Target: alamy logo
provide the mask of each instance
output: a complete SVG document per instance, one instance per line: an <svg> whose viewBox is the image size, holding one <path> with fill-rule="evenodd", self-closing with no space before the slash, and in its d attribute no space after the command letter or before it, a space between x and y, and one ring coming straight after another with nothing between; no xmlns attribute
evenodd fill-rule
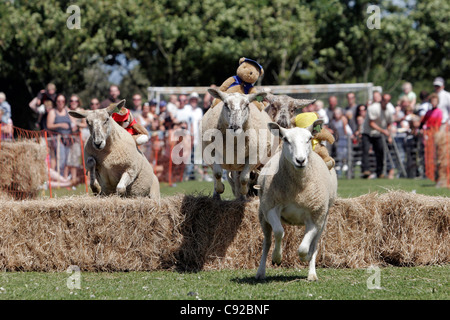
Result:
<svg viewBox="0 0 450 320"><path fill-rule="evenodd" d="M79 267L75 265L71 265L65 272L72 275L66 281L67 288L71 290L76 289L81 289L81 274L80 269Z"/></svg>
<svg viewBox="0 0 450 320"><path fill-rule="evenodd" d="M380 7L376 5L370 5L369 7L368 5L366 12L367 14L371 14L368 18L366 22L367 28L372 30L373 29L380 29L381 27L381 18Z"/></svg>
<svg viewBox="0 0 450 320"><path fill-rule="evenodd" d="M67 28L71 30L74 29L81 29L81 11L79 6L75 5L71 5L67 8L66 13L71 14L68 18L66 22L66 24Z"/></svg>
<svg viewBox="0 0 450 320"><path fill-rule="evenodd" d="M372 290L377 289L381 289L381 285L380 287L381 281L381 272L379 267L374 266L370 266L366 271L368 271L366 272L373 275L369 276L366 282L367 286L367 289Z"/></svg>

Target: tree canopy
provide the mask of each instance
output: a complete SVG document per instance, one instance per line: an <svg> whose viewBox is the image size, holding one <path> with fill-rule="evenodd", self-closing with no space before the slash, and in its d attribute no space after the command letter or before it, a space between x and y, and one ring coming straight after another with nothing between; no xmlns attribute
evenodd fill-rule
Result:
<svg viewBox="0 0 450 320"><path fill-rule="evenodd" d="M17 0L0 2L0 90L5 92L13 108L13 119L18 126L29 127L27 112L22 112L35 94L49 82L55 83L59 91L68 94L81 92L87 96L100 93L108 84L107 67L132 62L137 66L126 74L124 81L128 88L138 88L144 85L171 86L220 84L235 72L240 57L245 56L258 60L266 71L260 84L296 84L374 82L390 91L397 90L403 81L426 83L431 89L431 79L438 75L448 79L450 74L450 26L449 19L450 3L445 0L410 1L400 5L398 1L338 0L227 0L223 1L209 0L200 1L192 0L79 0L75 2L60 0ZM381 10L380 29L370 29L367 25L369 4L379 6ZM80 8L80 29L68 28L67 21L72 13L66 10L72 3Z"/></svg>

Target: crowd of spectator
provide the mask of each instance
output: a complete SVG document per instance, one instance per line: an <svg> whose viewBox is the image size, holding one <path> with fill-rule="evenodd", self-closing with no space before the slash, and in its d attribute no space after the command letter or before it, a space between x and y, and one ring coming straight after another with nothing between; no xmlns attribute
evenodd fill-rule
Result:
<svg viewBox="0 0 450 320"><path fill-rule="evenodd" d="M337 171L340 176L349 169L348 164L352 153L348 150L357 144L362 148L361 171L361 177L370 179L387 177L391 179L395 177L407 177L412 178L424 176L417 164L421 160L416 158L423 155L423 130L444 130L450 123L449 119L450 105L450 93L445 90L445 83L442 77L438 77L433 80L434 93L429 93L425 91L420 91L419 102L410 82L405 82L402 87L402 91L394 105L390 94L374 91L372 98L361 104L356 103L355 93L351 92L347 93L345 104L341 107L336 96L332 95L328 99L328 108L324 107L323 101L319 100L302 111L315 111L324 122L327 128L336 138L336 144L329 146L330 154L335 158ZM370 170L369 156L371 150L374 154L376 162L375 170ZM394 150L398 161L393 161L389 150ZM415 155L410 151L416 150ZM385 161L389 157L391 161ZM401 166L405 170L399 170Z"/></svg>
<svg viewBox="0 0 450 320"><path fill-rule="evenodd" d="M361 176L368 179L385 177L385 171L390 179L404 174L404 170L400 171L392 161L387 161L387 168L383 167L386 162L386 152L393 143L405 169L412 167L408 148L422 144L421 132L425 129L439 130L449 123L450 101L450 93L445 90L444 80L439 77L433 80L434 93L422 91L417 99L410 82L405 82L402 87L402 93L394 104L389 93L373 92L373 96L366 102L356 101L356 95L352 92L347 93L346 100L340 103L335 95L328 96L327 107L321 99L304 108L302 112L315 111L324 120L325 126L336 137L336 143L328 147L331 155L336 159L336 171L341 175L349 170L349 158L354 145L360 145L362 150L361 169ZM106 99L93 98L84 106L79 96L72 94L67 102L65 95L57 93L56 86L50 83L29 103L29 107L37 114L37 128L41 130L45 129L58 134L62 137L58 146L59 162L55 162L55 157L51 158L51 169L60 176L59 180L74 185L78 182L77 171L81 167L80 154L81 147L79 140L67 137L80 134L84 141L90 134L85 120L70 117L67 111L82 108L94 110L104 108L123 99L118 85L111 85ZM127 104L137 121L148 130L150 137L157 137L159 141L167 141L176 129L184 129L192 138L189 143L192 150L200 150L197 147L201 140L199 136L199 127L201 118L211 105L213 99L207 92L202 100L197 92L177 95L173 94L168 97L167 101L147 100L137 93L132 96L132 102ZM3 135L12 134L11 107L6 100L5 94L0 91L0 103L1 131ZM194 166L192 151L190 165L186 166L184 179L198 179L211 180L204 166ZM374 153L376 161L375 171L370 169L368 154ZM152 147L144 147L143 153L151 159ZM408 173L408 177L421 176L417 169L416 172Z"/></svg>

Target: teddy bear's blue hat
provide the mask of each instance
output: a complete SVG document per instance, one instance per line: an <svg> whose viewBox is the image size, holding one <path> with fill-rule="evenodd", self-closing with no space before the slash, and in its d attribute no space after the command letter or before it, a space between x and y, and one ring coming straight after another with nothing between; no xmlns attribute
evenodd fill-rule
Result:
<svg viewBox="0 0 450 320"><path fill-rule="evenodd" d="M264 70L263 69L263 68L257 61L247 58L246 57L242 63L245 62L249 62L254 64L259 67L260 71Z"/></svg>

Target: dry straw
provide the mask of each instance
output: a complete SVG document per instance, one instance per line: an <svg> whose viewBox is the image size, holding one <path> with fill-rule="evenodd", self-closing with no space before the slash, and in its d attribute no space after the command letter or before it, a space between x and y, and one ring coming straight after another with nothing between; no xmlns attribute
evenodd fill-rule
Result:
<svg viewBox="0 0 450 320"><path fill-rule="evenodd" d="M0 193L6 193L17 199L34 198L37 194L40 188L48 178L46 163L45 161L47 154L45 145L40 144L30 141L9 142L2 141L0 151L0 165L2 169L0 171Z"/></svg>
<svg viewBox="0 0 450 320"><path fill-rule="evenodd" d="M98 198L85 195L67 198L17 201L0 197L0 270L47 271L62 271L74 264L87 271L166 270L195 271L199 270L256 268L260 260L262 236L257 215L259 201L217 201L205 196L191 196L179 195L162 198L159 207L154 200L145 198L125 199L117 197ZM450 198L433 197L398 191L392 191L384 194L370 194L351 199L339 199L329 215L328 223L320 244L317 266L363 268L372 265L394 265L409 266L450 263L450 241L449 222ZM307 265L300 262L296 252L303 235L303 228L285 226L283 267L301 267Z"/></svg>

